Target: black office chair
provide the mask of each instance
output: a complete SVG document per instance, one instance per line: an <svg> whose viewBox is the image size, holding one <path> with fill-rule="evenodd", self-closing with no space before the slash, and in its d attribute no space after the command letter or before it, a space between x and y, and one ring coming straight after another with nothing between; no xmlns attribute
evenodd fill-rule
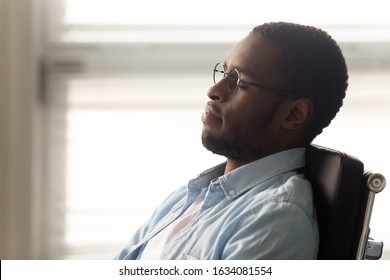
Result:
<svg viewBox="0 0 390 280"><path fill-rule="evenodd" d="M316 208L320 235L320 241L318 259L378 259L382 256L383 243L374 241L369 239L369 226L374 200L375 194L383 190L386 184L383 175L364 171L364 164L359 160L344 153L327 148L315 145L311 145L308 149L306 155L306 164L305 173L307 177L311 182L313 187L314 204Z"/></svg>

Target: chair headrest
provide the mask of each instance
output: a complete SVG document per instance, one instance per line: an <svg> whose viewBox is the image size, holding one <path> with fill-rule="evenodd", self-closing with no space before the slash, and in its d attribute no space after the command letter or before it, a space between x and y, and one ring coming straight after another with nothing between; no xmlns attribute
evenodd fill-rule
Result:
<svg viewBox="0 0 390 280"><path fill-rule="evenodd" d="M365 205L368 194L367 188L363 186L364 176L364 164L359 160L342 152L315 145L311 145L307 148L305 175L311 183L313 188L313 198L316 209L320 234L320 245L318 259L354 259L357 249L357 244L356 239L360 240L360 233L362 228L364 215Z"/></svg>

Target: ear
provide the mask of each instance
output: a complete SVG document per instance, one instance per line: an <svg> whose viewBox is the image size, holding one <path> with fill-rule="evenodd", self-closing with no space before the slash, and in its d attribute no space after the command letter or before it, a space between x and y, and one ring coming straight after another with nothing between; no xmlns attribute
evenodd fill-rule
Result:
<svg viewBox="0 0 390 280"><path fill-rule="evenodd" d="M282 127L286 129L291 130L299 127L308 123L312 116L314 111L314 106L312 102L308 99L304 98L300 99L299 99L291 101L288 105L284 120L283 119Z"/></svg>

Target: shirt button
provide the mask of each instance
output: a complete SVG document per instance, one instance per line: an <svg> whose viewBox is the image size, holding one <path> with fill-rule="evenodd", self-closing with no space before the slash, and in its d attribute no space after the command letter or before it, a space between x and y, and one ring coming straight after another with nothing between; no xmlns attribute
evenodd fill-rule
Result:
<svg viewBox="0 0 390 280"><path fill-rule="evenodd" d="M233 196L234 195L237 193L233 190L230 190L229 193L229 195Z"/></svg>

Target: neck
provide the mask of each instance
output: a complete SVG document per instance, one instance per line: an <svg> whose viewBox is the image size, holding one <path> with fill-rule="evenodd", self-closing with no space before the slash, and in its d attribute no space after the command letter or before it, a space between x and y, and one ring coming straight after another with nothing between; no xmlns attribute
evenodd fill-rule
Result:
<svg viewBox="0 0 390 280"><path fill-rule="evenodd" d="M234 170L240 167L260 159L270 155L273 154L286 150L305 146L307 145L294 145L282 148L270 150L268 153L266 153L252 157L239 159L233 159L227 158L224 174L225 175Z"/></svg>
<svg viewBox="0 0 390 280"><path fill-rule="evenodd" d="M224 174L225 175L238 168L245 165L255 161L261 158L266 157L264 156L260 157L259 157L248 159L229 159L228 157L226 164Z"/></svg>
<svg viewBox="0 0 390 280"><path fill-rule="evenodd" d="M260 159L265 157L276 152L280 151L282 149L267 149L267 152L263 149L258 151L250 153L247 152L239 157L233 159L231 158L227 158L227 160L225 170L225 175L234 170L240 167Z"/></svg>
<svg viewBox="0 0 390 280"><path fill-rule="evenodd" d="M236 169L250 162L244 163L245 162L235 160L227 159L226 165L225 168L224 175L228 174L229 173L235 169Z"/></svg>

